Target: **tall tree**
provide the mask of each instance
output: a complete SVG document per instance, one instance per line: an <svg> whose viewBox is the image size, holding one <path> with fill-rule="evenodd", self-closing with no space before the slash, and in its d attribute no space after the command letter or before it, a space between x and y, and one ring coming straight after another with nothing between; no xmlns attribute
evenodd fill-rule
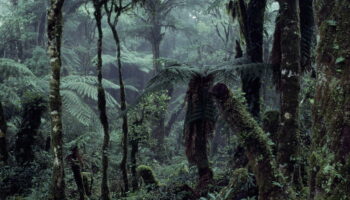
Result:
<svg viewBox="0 0 350 200"><path fill-rule="evenodd" d="M263 62L263 45L264 17L266 4L266 0L250 0L247 5L244 0L237 0L233 1L229 1L228 8L231 14L234 19L238 19L241 31L243 36L246 43L246 54L249 58L251 62ZM260 112L260 96L261 80L260 76L252 76L249 70L243 70L241 74L242 84L242 89L245 94L249 110L253 115L254 117L259 118Z"/></svg>
<svg viewBox="0 0 350 200"><path fill-rule="evenodd" d="M119 18L123 12L130 8L131 3L124 5L122 0L111 0L110 6L105 3L105 8L107 15L107 21L110 28L112 32L113 36L117 49L117 57L118 75L120 90L121 110L123 113L126 109L126 98L125 87L123 79L122 71L121 52L121 47L119 35L117 29L118 22ZM122 172L123 176L124 186L124 192L129 192L129 187L127 169L128 145L128 118L126 113L123 117L122 127L123 135L122 145L123 151L123 155L122 160L120 164L120 168ZM114 16L112 16L113 14L114 12Z"/></svg>
<svg viewBox="0 0 350 200"><path fill-rule="evenodd" d="M300 62L301 58L300 53L300 40L301 36L300 32L299 1L293 0L281 0L280 3L280 24L282 32L280 38L281 62L280 68L281 78L281 83L280 87L281 93L280 97L281 105L281 124L279 128L279 142L277 158L280 165L285 166L285 174L289 179L294 170L296 163L298 153L299 139L299 117L298 113L299 103L299 97L300 85L299 81L300 71Z"/></svg>
<svg viewBox="0 0 350 200"><path fill-rule="evenodd" d="M0 104L0 162L5 164L7 163L8 155L7 146L6 137L7 127L6 122L2 105L1 101Z"/></svg>
<svg viewBox="0 0 350 200"><path fill-rule="evenodd" d="M94 14L97 28L98 32L97 51L97 62L96 66L97 70L98 88L98 107L100 114L100 121L103 127L104 135L102 150L102 172L101 195L102 200L109 200L110 198L108 183L108 150L110 139L109 130L109 126L106 109L106 102L105 91L102 82L102 41L103 37L102 24L102 8L105 3L107 3L107 0L93 0L94 10L95 8Z"/></svg>
<svg viewBox="0 0 350 200"><path fill-rule="evenodd" d="M50 57L50 62L52 73L50 84L50 94L49 99L50 103L51 127L52 148L54 156L53 167L53 174L51 193L51 199L58 200L63 200L66 198L65 193L64 171L63 154L63 142L62 121L61 117L62 103L60 92L60 84L61 60L61 52L62 22L62 8L65 0L50 0L51 5L48 12L48 24L47 28L48 40L48 53Z"/></svg>
<svg viewBox="0 0 350 200"><path fill-rule="evenodd" d="M169 27L173 27L175 26L167 22L167 18L172 10L177 6L181 4L181 1L169 0L148 0L144 1L142 5L146 12L146 17L140 17L141 21L149 25L145 31L144 29L145 34L144 36L146 40L150 42L152 48L153 62L153 69L156 73L161 70L160 53L160 45L164 38L165 33L163 29ZM164 148L165 128L165 114L159 118L158 126L154 128L153 134L157 141L155 151L164 152ZM168 91L168 95L171 97L172 91L171 87ZM161 160L162 154L158 155L159 160Z"/></svg>
<svg viewBox="0 0 350 200"><path fill-rule="evenodd" d="M311 196L316 195L315 199L347 199L350 185L350 175L349 171L350 163L350 88L350 38L348 37L350 34L349 24L350 20L350 2L346 0L333 1L331 0L324 0L322 1L315 1L315 8L317 19L317 24L320 35L317 52L317 82L315 102L313 113L313 144L314 150L310 161L314 166L311 170ZM331 166L333 170L331 174L327 174L326 168ZM325 181L329 184L324 185Z"/></svg>

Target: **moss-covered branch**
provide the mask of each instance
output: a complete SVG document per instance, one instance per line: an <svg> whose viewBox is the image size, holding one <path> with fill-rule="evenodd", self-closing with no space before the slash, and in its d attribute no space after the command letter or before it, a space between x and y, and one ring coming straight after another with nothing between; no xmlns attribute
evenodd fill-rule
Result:
<svg viewBox="0 0 350 200"><path fill-rule="evenodd" d="M258 124L247 110L243 103L228 89L226 85L219 83L212 88L212 93L215 97L217 101L217 104L224 118L233 130L237 130L238 136L246 150L246 154L249 160L249 166L252 168L256 178L259 191L259 199L263 200L267 199L272 200L277 199L293 199L292 194L287 191L283 180L278 169L276 168L276 164L272 152L271 144L270 140Z"/></svg>

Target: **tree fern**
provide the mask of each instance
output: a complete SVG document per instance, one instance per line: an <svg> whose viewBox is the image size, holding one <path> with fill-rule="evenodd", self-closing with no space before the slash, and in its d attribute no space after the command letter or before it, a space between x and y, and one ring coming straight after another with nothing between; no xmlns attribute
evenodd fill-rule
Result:
<svg viewBox="0 0 350 200"><path fill-rule="evenodd" d="M73 91L77 93L83 97L87 97L95 101L97 101L97 78L93 76L81 76L73 75L71 76L67 76L63 78L62 79L61 89L64 90L69 90ZM118 102L116 101L112 95L107 92L106 93L106 97L107 105L112 106L110 107L119 106ZM119 89L119 86L105 79L103 79L103 84L105 88L112 89Z"/></svg>
<svg viewBox="0 0 350 200"><path fill-rule="evenodd" d="M1 58L0 61L0 81L2 81L10 77L22 77L24 76L35 77L35 76L30 69L27 68L27 66L10 59Z"/></svg>
<svg viewBox="0 0 350 200"><path fill-rule="evenodd" d="M91 123L94 118L98 118L96 114L75 92L67 90L62 90L61 94L62 94L63 111L67 114L69 114L74 117L81 123L86 126L87 126Z"/></svg>

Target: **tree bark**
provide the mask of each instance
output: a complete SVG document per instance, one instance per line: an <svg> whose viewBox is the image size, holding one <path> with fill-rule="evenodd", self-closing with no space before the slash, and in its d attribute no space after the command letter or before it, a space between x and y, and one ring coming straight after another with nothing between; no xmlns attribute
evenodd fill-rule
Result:
<svg viewBox="0 0 350 200"><path fill-rule="evenodd" d="M104 200L109 200L110 198L108 182L108 151L110 138L109 131L109 125L106 110L106 104L105 91L102 84L102 42L103 36L101 20L102 18L102 7L106 2L106 0L93 0L94 7L95 9L94 14L96 22L98 32L97 51L97 62L96 69L97 67L98 90L98 107L100 114L100 121L103 127L104 135L102 150L102 171L101 194L101 198Z"/></svg>
<svg viewBox="0 0 350 200"><path fill-rule="evenodd" d="M58 200L62 200L66 199L65 192L64 172L63 153L63 140L62 125L61 112L62 102L60 92L61 53L62 22L62 8L65 0L51 0L51 6L48 12L48 24L47 28L48 36L48 53L50 57L50 63L52 71L52 75L50 83L50 95L49 99L50 101L51 127L52 148L54 156L52 177L52 183L51 194L50 199Z"/></svg>
<svg viewBox="0 0 350 200"><path fill-rule="evenodd" d="M122 14L123 10L122 4L122 0L119 0L118 4L114 1L112 1L111 9L109 11L107 5L105 5L105 9L107 13L107 21L111 30L113 34L113 36L117 49L117 58L118 74L119 82L120 90L119 88L120 93L121 107L120 106L121 112L125 111L127 107L126 100L125 86L124 84L122 72L121 53L121 47L119 35L116 27L119 19L119 16ZM122 124L122 128L123 136L122 143L123 155L122 160L120 164L120 168L122 172L123 179L124 185L124 192L128 192L129 190L129 184L127 170L128 145L128 118L126 113L124 116L123 114ZM116 17L115 15L114 24L111 20L111 18L113 10L116 12Z"/></svg>
<svg viewBox="0 0 350 200"><path fill-rule="evenodd" d="M241 31L246 41L246 53L250 58L252 62L263 62L263 33L264 17L266 4L266 0L251 0L247 6L245 6L245 2L242 0L238 0L235 6L236 11L231 11L238 15L239 22ZM242 83L242 89L245 94L249 110L255 118L259 118L260 112L260 93L261 83L260 76L254 77L247 71L242 71L241 75ZM237 58L240 53L238 50L236 57ZM236 45L237 48L237 42Z"/></svg>
<svg viewBox="0 0 350 200"><path fill-rule="evenodd" d="M333 1L329 0L315 1L315 8L317 19L317 24L320 36L317 53L317 81L315 103L313 111L313 152L311 161L314 166L311 170L313 175L311 182L315 183L311 188L311 196L316 195L315 199L348 199L350 183L350 175L349 171L350 163L350 89L350 31L349 27L350 19L350 2L346 0ZM334 166L334 173L328 174L323 170L330 166ZM325 181L330 184L328 185L324 184Z"/></svg>
<svg viewBox="0 0 350 200"><path fill-rule="evenodd" d="M299 81L300 71L300 29L299 6L299 1L293 0L280 0L281 10L280 10L281 30L281 64L280 68L281 78L281 92L280 96L281 104L281 121L278 133L279 137L278 138L279 142L277 158L280 166L282 166L284 174L286 175L288 180L291 180L293 172L297 165L298 148L300 143L299 122L299 116L298 112L299 106L299 97L300 85ZM297 179L293 180L297 182Z"/></svg>
<svg viewBox="0 0 350 200"><path fill-rule="evenodd" d="M195 164L198 170L199 180L197 186L197 191L205 196L208 191L208 186L213 182L213 173L210 167L208 156L208 150L207 146L208 142L208 138L212 135L215 127L215 120L213 116L215 116L214 109L215 109L213 100L209 92L210 87L213 85L213 76L208 76L204 77L200 75L193 77L189 84L187 95L187 110L185 122L184 132L186 151L186 155L190 164Z"/></svg>
<svg viewBox="0 0 350 200"><path fill-rule="evenodd" d="M79 193L80 198L78 199L83 200L86 198L86 194L84 186L83 178L81 172L82 164L82 159L79 153L79 151L78 147L74 147L72 150L71 154L67 157L67 159L70 164L73 174L75 180Z"/></svg>
<svg viewBox="0 0 350 200"><path fill-rule="evenodd" d="M137 155L139 146L138 144L138 140L137 138L132 141L131 142L131 166L132 182L132 186L134 191L138 190L138 180L136 168L137 168ZM138 135L134 136L137 137L137 136Z"/></svg>
<svg viewBox="0 0 350 200"><path fill-rule="evenodd" d="M238 136L245 148L245 152L249 160L249 164L252 169L256 179L259 190L259 200L271 200L292 199L292 193L287 190L285 183L280 174L273 157L272 150L268 137L244 106L238 98L234 96L224 84L216 84L212 90L212 94L215 96L217 104L224 118L232 129L237 131Z"/></svg>
<svg viewBox="0 0 350 200"><path fill-rule="evenodd" d="M1 101L0 103L0 164L7 164L8 155L7 146L6 138L7 128L6 122L2 105Z"/></svg>

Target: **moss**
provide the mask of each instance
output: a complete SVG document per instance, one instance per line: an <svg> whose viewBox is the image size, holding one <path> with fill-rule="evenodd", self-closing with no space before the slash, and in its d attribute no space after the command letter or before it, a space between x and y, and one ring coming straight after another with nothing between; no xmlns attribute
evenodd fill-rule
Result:
<svg viewBox="0 0 350 200"><path fill-rule="evenodd" d="M350 21L350 3L347 1L339 1L324 0L316 2L316 7L318 22L318 27L320 38L318 49L317 66L319 66L314 112L313 141L313 155L310 159L310 163L315 164L316 171L312 171L313 173L310 182L315 185L309 189L313 195L317 191L316 199L349 199L344 195L348 193L350 186L349 172L350 136L350 108L348 103L350 100L350 41L348 36L350 33L349 25Z"/></svg>
<svg viewBox="0 0 350 200"><path fill-rule="evenodd" d="M232 92L223 84L218 84L212 89L212 93L216 98L218 106L223 115L223 117L227 122L231 128L238 131L238 136L246 150L246 154L249 160L249 164L252 169L256 179L259 190L259 199L263 200L266 199L293 199L293 196L290 191L285 188L285 183L281 174L277 168L272 152L271 142L268 137L254 119L248 112L246 108Z"/></svg>
<svg viewBox="0 0 350 200"><path fill-rule="evenodd" d="M158 185L160 185L158 180L157 180L151 167L144 165L139 165L136 170L138 175L138 176L142 177L143 180L146 185L160 186Z"/></svg>

